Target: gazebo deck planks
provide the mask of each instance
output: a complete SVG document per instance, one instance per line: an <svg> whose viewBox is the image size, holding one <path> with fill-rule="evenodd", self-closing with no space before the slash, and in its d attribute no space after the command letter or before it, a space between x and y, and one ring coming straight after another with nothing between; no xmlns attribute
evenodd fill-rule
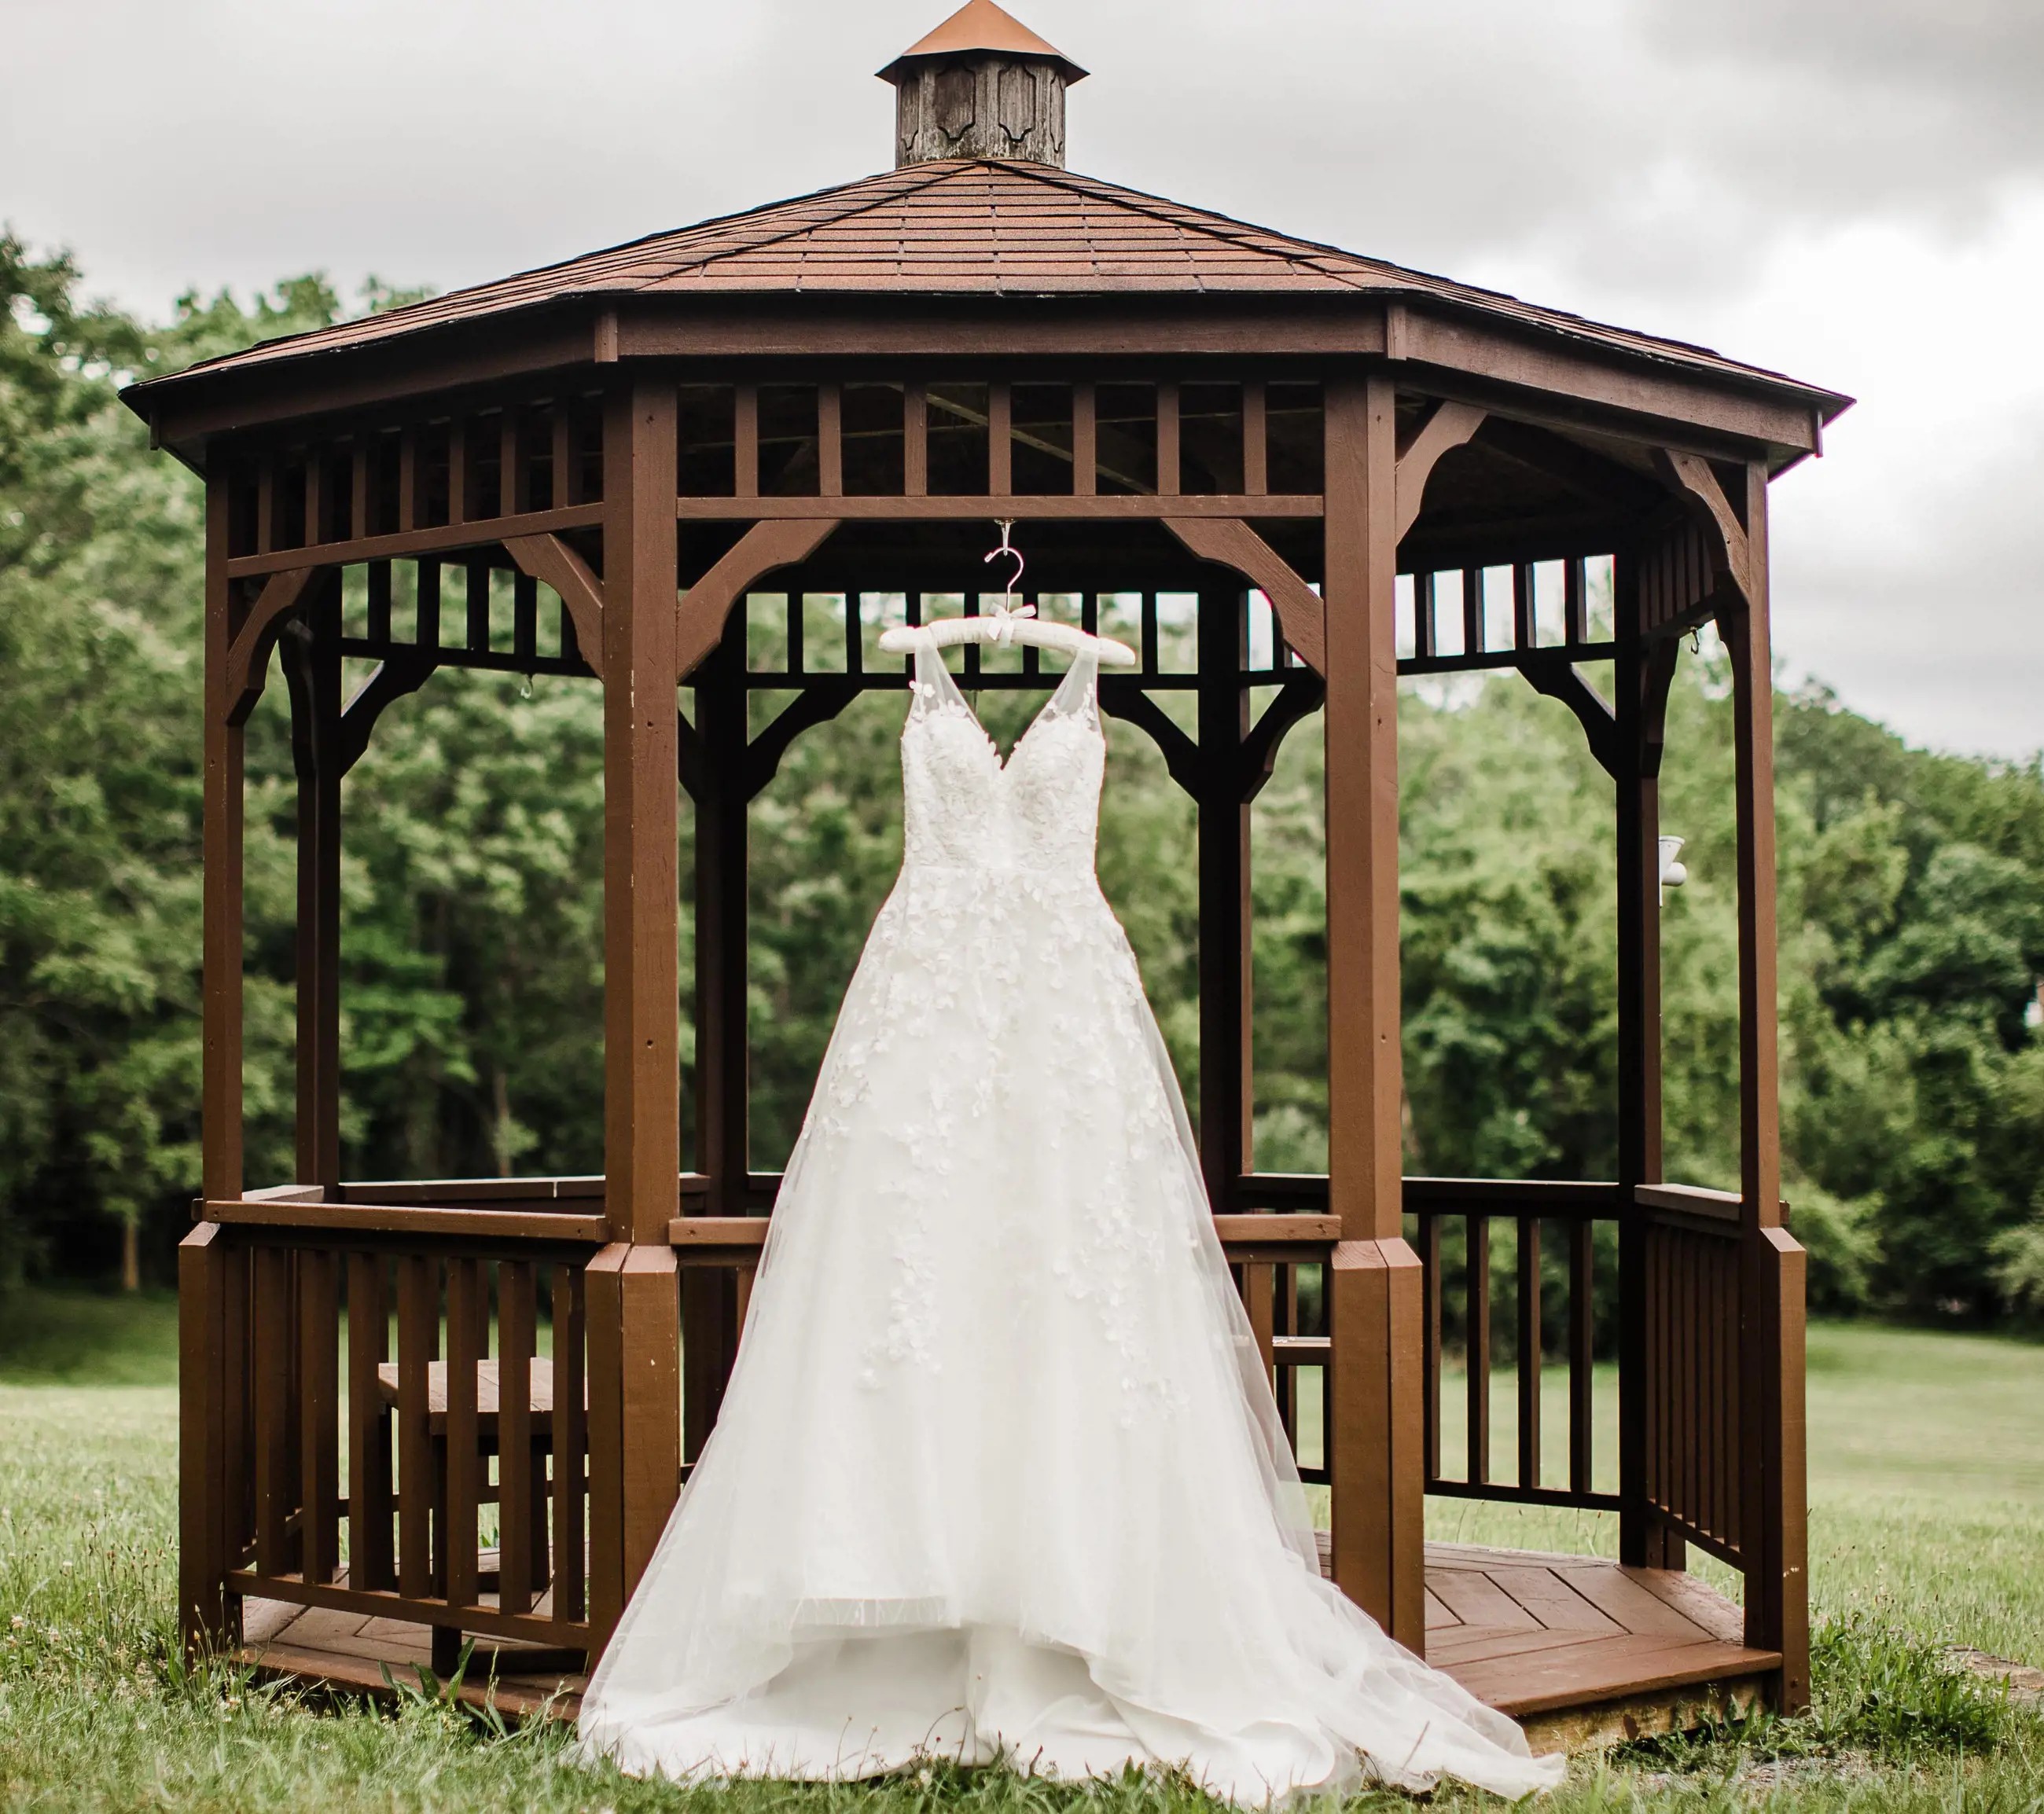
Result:
<svg viewBox="0 0 2044 1814"><path fill-rule="evenodd" d="M1676 1728L1707 1712L1746 1705L1781 1663L1779 1654L1743 1645L1739 1611L1692 1576L1586 1557L1429 1543L1426 1552L1428 1659L1484 1701L1524 1722L1536 1751L1574 1748ZM425 1625L254 1600L245 1607L242 1659L268 1674L313 1680L340 1690L386 1695L430 1663L430 1633ZM479 1640L460 1695L513 1716L574 1716L586 1677L519 1666L528 1645Z"/></svg>

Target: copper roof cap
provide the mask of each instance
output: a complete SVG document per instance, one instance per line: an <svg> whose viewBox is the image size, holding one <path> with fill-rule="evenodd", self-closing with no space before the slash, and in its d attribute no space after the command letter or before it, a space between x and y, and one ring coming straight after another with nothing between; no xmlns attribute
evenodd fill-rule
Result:
<svg viewBox="0 0 2044 1814"><path fill-rule="evenodd" d="M912 63L923 59L989 53L1046 60L1055 65L1068 84L1083 79L1089 72L1029 29L992 0L968 0L966 4L877 73L882 79L897 82Z"/></svg>

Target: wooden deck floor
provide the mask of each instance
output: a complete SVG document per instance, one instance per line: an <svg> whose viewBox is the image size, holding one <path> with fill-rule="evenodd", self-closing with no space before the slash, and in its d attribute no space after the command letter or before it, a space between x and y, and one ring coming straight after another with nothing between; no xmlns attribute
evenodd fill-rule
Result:
<svg viewBox="0 0 2044 1814"><path fill-rule="evenodd" d="M1428 1658L1486 1701L1523 1720L1535 1751L1573 1750L1696 1724L1703 1715L1748 1705L1780 1658L1742 1645L1739 1613L1710 1589L1685 1574L1626 1567L1596 1559L1433 1544L1427 1547ZM264 1670L379 1696L391 1692L386 1674L409 1684L430 1658L425 1627L263 1601L245 1606L244 1659ZM462 1694L477 1703L490 1697L505 1715L574 1716L586 1678L520 1669L521 1645L479 1640Z"/></svg>

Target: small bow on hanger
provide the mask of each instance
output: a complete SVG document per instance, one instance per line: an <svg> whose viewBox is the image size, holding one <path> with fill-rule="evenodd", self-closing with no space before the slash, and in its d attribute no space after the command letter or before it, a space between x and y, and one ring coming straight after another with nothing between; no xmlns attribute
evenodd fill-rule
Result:
<svg viewBox="0 0 2044 1814"><path fill-rule="evenodd" d="M1016 590L1026 565L1023 554L1010 543L1012 520L997 520L1001 531L1001 543L982 558L986 564L1006 555L1014 562L1014 569L1008 578L1004 598L990 612L993 624L989 640L998 642L1012 640L1014 619L1036 617L1037 612L1034 602L1016 603Z"/></svg>

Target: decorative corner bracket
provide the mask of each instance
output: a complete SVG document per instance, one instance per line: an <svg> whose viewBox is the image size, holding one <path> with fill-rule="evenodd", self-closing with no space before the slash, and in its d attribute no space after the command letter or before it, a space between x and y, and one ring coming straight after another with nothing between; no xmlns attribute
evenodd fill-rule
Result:
<svg viewBox="0 0 2044 1814"><path fill-rule="evenodd" d="M1396 485L1397 539L1401 543L1420 513L1426 485L1435 465L1444 454L1467 443L1484 424L1487 412L1474 405L1445 401L1438 402L1397 453Z"/></svg>
<svg viewBox="0 0 2044 1814"><path fill-rule="evenodd" d="M283 570L268 579L233 637L227 654L225 694L226 723L234 726L244 723L262 693L270 654L290 613L302 603L321 576L332 570L317 566Z"/></svg>
<svg viewBox="0 0 2044 1814"><path fill-rule="evenodd" d="M570 615L582 657L600 681L603 674L603 617L605 598L602 585L576 551L557 535L551 533L508 539L502 545L523 573L552 589L561 598Z"/></svg>
<svg viewBox="0 0 2044 1814"><path fill-rule="evenodd" d="M1652 451L1656 471L1689 516L1701 527L1721 579L1730 583L1742 603L1750 604L1754 596L1750 541L1745 527L1732 507L1708 462L1698 455L1657 448Z"/></svg>
<svg viewBox="0 0 2044 1814"><path fill-rule="evenodd" d="M1315 673L1324 677L1326 663L1324 604L1320 596L1247 522L1239 518L1165 518L1165 525L1196 557L1235 570L1264 593L1273 605L1284 640Z"/></svg>
<svg viewBox="0 0 2044 1814"><path fill-rule="evenodd" d="M1542 661L1526 663L1520 669L1535 692L1559 700L1573 712L1583 728L1592 756L1608 775L1617 777L1619 764L1617 723L1612 706L1587 682L1574 664L1564 661Z"/></svg>
<svg viewBox="0 0 2044 1814"><path fill-rule="evenodd" d="M675 662L678 680L684 680L717 646L732 607L745 590L770 571L806 559L840 526L837 519L763 520L756 523L678 600Z"/></svg>

